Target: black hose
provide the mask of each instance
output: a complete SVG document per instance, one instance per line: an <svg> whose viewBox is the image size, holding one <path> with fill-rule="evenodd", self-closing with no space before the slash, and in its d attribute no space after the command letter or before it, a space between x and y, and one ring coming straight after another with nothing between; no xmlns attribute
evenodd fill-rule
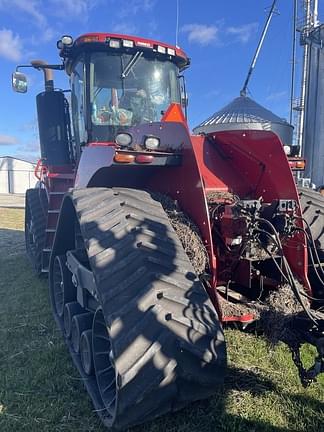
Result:
<svg viewBox="0 0 324 432"><path fill-rule="evenodd" d="M309 232L308 235L314 250L316 259L317 259L317 264L319 264L319 268L320 268L324 278L324 271L321 265L321 262L319 257L317 251L315 243L311 230L310 226L306 219L302 217L296 216L295 217L296 219L300 219L305 223L307 228Z"/></svg>
<svg viewBox="0 0 324 432"><path fill-rule="evenodd" d="M324 280L318 273L316 265L319 265L319 267L324 278L324 272L322 268L321 263L315 262L313 253L312 248L312 244L309 238L309 236L305 229L301 228L295 228L295 231L301 231L305 234L307 241L310 246L309 249L309 253L310 259L313 265L314 271L319 281L323 286L324 288Z"/></svg>
<svg viewBox="0 0 324 432"><path fill-rule="evenodd" d="M288 280L288 282L292 289L298 301L301 305L303 309L311 321L318 327L317 318L316 316L313 316L312 312L309 311L303 303L299 289L296 284L291 269L287 260L284 254L283 249L279 235L272 223L266 219L258 217L255 219L260 222L265 223L270 228L274 235L277 241L279 249L280 249L285 272Z"/></svg>

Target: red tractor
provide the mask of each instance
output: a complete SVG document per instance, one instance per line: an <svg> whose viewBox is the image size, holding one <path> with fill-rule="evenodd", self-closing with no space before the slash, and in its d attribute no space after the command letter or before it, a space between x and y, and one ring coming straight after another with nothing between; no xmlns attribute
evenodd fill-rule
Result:
<svg viewBox="0 0 324 432"><path fill-rule="evenodd" d="M156 41L117 34L90 33L74 39L65 35L58 43L62 64L49 65L36 60L29 66L44 71L45 91L37 96L41 159L37 167L38 187L27 191L25 228L27 252L38 275L48 273L50 294L54 316L96 409L105 424L110 427L122 428L141 423L182 407L192 401L208 397L220 387L226 371L226 349L222 324L234 321L245 327L268 322L272 310L267 301L273 295L280 299L289 292L297 307L290 315L281 310L275 312L284 316L282 338L290 341L303 383L307 384L323 370L323 316L319 310L324 301L322 283L312 290L308 277L308 243L312 237L303 222L298 195L288 161L278 137L270 131L230 131L191 136L186 122L184 77L180 74L190 63L182 49ZM307 371L298 363L299 347L306 341L318 347L318 356L313 367ZM52 69L66 70L71 82L71 99L69 104L64 91L54 88ZM19 92L26 92L26 79L17 66L12 85ZM318 266L318 278L323 281L322 267ZM314 260L318 258L317 250L311 247Z"/></svg>

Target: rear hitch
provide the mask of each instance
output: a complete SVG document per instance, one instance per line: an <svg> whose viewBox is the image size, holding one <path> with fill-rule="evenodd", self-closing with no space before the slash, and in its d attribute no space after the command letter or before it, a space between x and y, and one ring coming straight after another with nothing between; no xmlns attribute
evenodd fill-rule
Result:
<svg viewBox="0 0 324 432"><path fill-rule="evenodd" d="M324 335L323 326L324 322L321 318L318 329L313 327L305 317L299 317L295 320L298 342L288 345L291 351L292 358L298 370L299 376L303 387L308 387L312 382L316 382L318 375L324 372ZM303 343L308 343L317 348L317 355L315 358L314 364L308 369L304 368L301 358L300 349Z"/></svg>
<svg viewBox="0 0 324 432"><path fill-rule="evenodd" d="M301 345L299 345L294 347L290 347L290 349L292 354L292 358L298 370L299 376L302 384L304 388L308 387L314 382L316 382L318 374L324 373L324 355L320 353L317 347L319 355L315 358L315 362L309 369L305 369L302 363L300 355L300 349Z"/></svg>

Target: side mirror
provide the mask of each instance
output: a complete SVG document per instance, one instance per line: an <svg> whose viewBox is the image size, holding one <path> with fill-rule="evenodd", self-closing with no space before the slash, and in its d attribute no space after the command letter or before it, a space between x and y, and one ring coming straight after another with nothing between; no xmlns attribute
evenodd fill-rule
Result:
<svg viewBox="0 0 324 432"><path fill-rule="evenodd" d="M26 93L27 91L27 77L22 73L18 72L14 72L12 75L12 87L15 92L22 93Z"/></svg>

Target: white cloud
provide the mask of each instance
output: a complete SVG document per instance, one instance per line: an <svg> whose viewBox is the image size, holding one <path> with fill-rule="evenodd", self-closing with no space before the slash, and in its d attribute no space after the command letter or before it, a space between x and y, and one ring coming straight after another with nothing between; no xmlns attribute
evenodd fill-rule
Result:
<svg viewBox="0 0 324 432"><path fill-rule="evenodd" d="M116 33L130 35L138 34L138 27L133 23L123 22L119 22L112 26L111 31L112 29L112 33Z"/></svg>
<svg viewBox="0 0 324 432"><path fill-rule="evenodd" d="M215 90L212 90L204 94L204 97L210 99L210 98L214 98L218 97L221 93L221 91L217 89L213 89Z"/></svg>
<svg viewBox="0 0 324 432"><path fill-rule="evenodd" d="M39 154L40 150L40 146L38 138L34 140L28 142L23 145L22 145L17 148L17 151L23 153L34 153Z"/></svg>
<svg viewBox="0 0 324 432"><path fill-rule="evenodd" d="M181 27L181 32L187 33L188 38L189 42L197 43L203 46L207 45L213 42L218 42L219 38L218 39L219 28L214 25L209 25L211 26L200 24L188 24Z"/></svg>
<svg viewBox="0 0 324 432"><path fill-rule="evenodd" d="M123 18L130 15L135 15L141 12L145 12L146 13L152 10L156 2L156 0L128 0L126 6L121 7L121 3L120 1L116 2L114 2L117 6L119 9L118 15Z"/></svg>
<svg viewBox="0 0 324 432"><path fill-rule="evenodd" d="M88 21L90 11L96 7L102 0L50 0L51 9L50 12L54 15L66 20L71 20L78 19L84 21ZM104 4L106 2L101 2Z"/></svg>
<svg viewBox="0 0 324 432"><path fill-rule="evenodd" d="M41 3L37 0L0 0L0 8L13 13L17 14L17 11L22 12L28 15L35 20L40 27L46 26L47 21L45 16L40 10Z"/></svg>
<svg viewBox="0 0 324 432"><path fill-rule="evenodd" d="M16 62L20 60L22 56L23 45L19 35L14 35L13 31L5 28L0 31L0 56L5 58Z"/></svg>
<svg viewBox="0 0 324 432"><path fill-rule="evenodd" d="M39 0L0 0L0 9L8 13L14 14L18 18L28 19L30 24L35 24L42 32L42 39L40 40L47 42L53 38L54 33L48 24L48 21L45 14L42 11L43 2Z"/></svg>
<svg viewBox="0 0 324 432"><path fill-rule="evenodd" d="M287 95L287 91L277 91L279 92L274 92L269 94L266 98L266 100L271 101L276 101L285 98Z"/></svg>
<svg viewBox="0 0 324 432"><path fill-rule="evenodd" d="M16 137L9 135L0 134L0 145L13 145L17 144L17 140Z"/></svg>
<svg viewBox="0 0 324 432"><path fill-rule="evenodd" d="M76 16L83 15L87 13L89 8L89 2L85 0L70 0L66 1L64 0L52 0L51 2L57 9L58 14L66 16L71 14L75 17Z"/></svg>
<svg viewBox="0 0 324 432"><path fill-rule="evenodd" d="M226 28L226 33L233 36L236 40L237 41L243 43L247 43L256 32L258 28L258 23L251 23L247 24L235 27L234 26Z"/></svg>

